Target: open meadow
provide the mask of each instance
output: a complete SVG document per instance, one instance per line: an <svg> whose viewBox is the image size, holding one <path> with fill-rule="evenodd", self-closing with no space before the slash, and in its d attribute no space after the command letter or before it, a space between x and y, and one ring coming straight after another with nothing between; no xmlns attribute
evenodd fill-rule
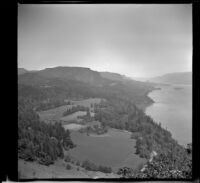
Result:
<svg viewBox="0 0 200 183"><path fill-rule="evenodd" d="M135 154L135 147L134 147L136 142L135 140L130 138L130 132L114 129L112 128L108 130L108 133L101 135L91 135L87 136L87 134L82 134L76 131L72 131L71 135L73 142L78 146L68 151L70 152L67 153L74 158L80 161L88 160L98 165L111 166L115 173L118 169L118 168L126 166L131 167L135 169L136 168L140 165L146 162L146 160L142 158Z"/></svg>
<svg viewBox="0 0 200 183"><path fill-rule="evenodd" d="M78 105L91 108L91 104L96 104L100 103L102 99L98 98L88 98L90 99L79 100L77 101L71 100L71 104L69 105L65 105L51 109L43 111L38 112L39 115L41 120L47 122L47 123L53 120L60 120L64 122L71 121L71 120L75 120L79 121L80 120L76 117L84 115L87 113L84 111L79 111L72 114L71 115L63 116L63 113L67 110L73 107L74 106L78 106ZM95 113L91 112L91 116L94 116L94 114ZM68 101L67 99L66 101Z"/></svg>

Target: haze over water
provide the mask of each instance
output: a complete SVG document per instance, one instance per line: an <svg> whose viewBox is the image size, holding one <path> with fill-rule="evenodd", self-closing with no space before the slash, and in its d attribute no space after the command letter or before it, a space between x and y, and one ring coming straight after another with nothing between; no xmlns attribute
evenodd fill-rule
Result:
<svg viewBox="0 0 200 183"><path fill-rule="evenodd" d="M185 145L188 143L192 142L192 85L174 85L164 86L159 85L158 87L162 89L160 90L155 90L147 95L151 98L156 102L150 106L146 109L146 113L152 117L155 121L156 122L161 123L162 127L167 128L172 134L173 138L177 140L181 145Z"/></svg>

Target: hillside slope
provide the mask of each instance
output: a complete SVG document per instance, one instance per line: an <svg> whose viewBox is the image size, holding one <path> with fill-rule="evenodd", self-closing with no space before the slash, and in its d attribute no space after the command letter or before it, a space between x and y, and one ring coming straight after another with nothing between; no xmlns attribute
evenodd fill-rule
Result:
<svg viewBox="0 0 200 183"><path fill-rule="evenodd" d="M64 80L74 80L78 81L95 85L100 85L105 83L106 82L101 76L98 72L90 70L89 68L75 67L57 67L53 68L47 68L38 72L38 76L39 75L43 77L50 78L58 78Z"/></svg>
<svg viewBox="0 0 200 183"><path fill-rule="evenodd" d="M116 73L106 72L100 72L100 75L104 78L105 78L115 81L124 81L128 79L126 76Z"/></svg>
<svg viewBox="0 0 200 183"><path fill-rule="evenodd" d="M56 161L55 164L49 166L45 166L37 163L38 162L28 162L21 159L19 160L18 161L18 170L19 178L22 179L27 179L25 178L32 179L49 179L54 178L52 179L61 178L119 178L119 175L112 173L105 173L92 171L88 171L78 166L71 164L70 164L72 168L69 170L66 169L67 164L64 160L60 160L62 159Z"/></svg>
<svg viewBox="0 0 200 183"><path fill-rule="evenodd" d="M23 68L18 68L18 75L20 75L28 72L29 71Z"/></svg>
<svg viewBox="0 0 200 183"><path fill-rule="evenodd" d="M55 94L58 95L62 92L63 100L67 95L72 97L92 97L109 98L110 96L114 96L120 98L124 98L128 100L132 100L136 105L141 106L141 104L151 104L152 100L146 96L149 91L153 90L153 88L150 84L143 82L136 81L123 79L114 81L107 78L101 76L102 74L98 72L90 70L89 68L71 67L57 67L53 68L49 68L42 70L36 72L26 73L22 75L19 75L18 80L19 85L25 85L26 87L31 86L38 89L43 91L41 92L47 91L51 91L51 97L52 95L52 90L56 90ZM123 76L117 74L118 78L123 78Z"/></svg>

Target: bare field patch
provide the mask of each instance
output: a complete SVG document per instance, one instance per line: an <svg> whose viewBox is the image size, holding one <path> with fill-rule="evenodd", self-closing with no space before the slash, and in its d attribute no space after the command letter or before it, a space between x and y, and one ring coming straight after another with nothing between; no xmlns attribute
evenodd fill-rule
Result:
<svg viewBox="0 0 200 183"><path fill-rule="evenodd" d="M79 112L74 112L74 113L60 118L60 120L64 121L68 121L75 120L80 121L80 119L78 119L78 116L81 116L86 115L86 111L77 111Z"/></svg>
<svg viewBox="0 0 200 183"><path fill-rule="evenodd" d="M63 125L63 126L67 131L67 129L70 130L78 130L87 126L83 125L73 123L70 123L72 124Z"/></svg>

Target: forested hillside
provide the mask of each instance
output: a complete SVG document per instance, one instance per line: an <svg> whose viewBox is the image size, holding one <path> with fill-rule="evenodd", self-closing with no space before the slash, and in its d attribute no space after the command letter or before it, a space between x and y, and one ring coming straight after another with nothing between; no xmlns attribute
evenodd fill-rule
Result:
<svg viewBox="0 0 200 183"><path fill-rule="evenodd" d="M31 97L36 96L36 100L39 100L43 105L47 105L52 102L51 100L57 101L62 100L67 98L87 98L91 97L108 98L113 97L120 98L133 101L138 106L143 103L147 104L147 105L152 103L152 100L145 95L154 88L151 85L147 83L132 80L123 82L117 80L113 86L113 81L102 77L98 72L92 71L86 68L57 67L58 68L54 68L42 70L35 73L26 73L18 77L19 96L27 96L26 92L27 90L31 93Z"/></svg>
<svg viewBox="0 0 200 183"><path fill-rule="evenodd" d="M20 158L30 161L37 161L42 164L48 165L54 162L58 158L64 158L63 148L66 150L74 147L74 145L70 138L70 133L64 129L60 123L51 124L47 124L41 121L40 121L39 117L36 113L32 108L28 101L23 100L19 100L18 105L18 154Z"/></svg>
<svg viewBox="0 0 200 183"><path fill-rule="evenodd" d="M118 80L116 81L124 81L128 79L128 78L117 73L105 72L100 72L100 75L104 78L106 78L114 81Z"/></svg>

